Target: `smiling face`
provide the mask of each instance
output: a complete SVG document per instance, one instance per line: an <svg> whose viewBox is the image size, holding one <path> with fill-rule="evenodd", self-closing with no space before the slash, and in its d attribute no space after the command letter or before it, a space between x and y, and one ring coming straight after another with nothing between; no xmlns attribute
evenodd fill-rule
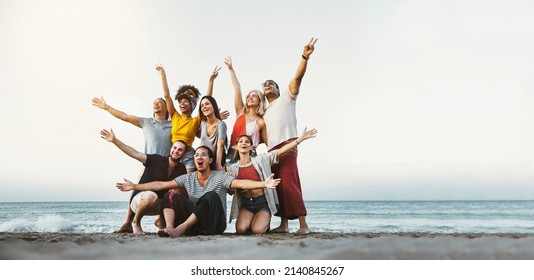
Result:
<svg viewBox="0 0 534 280"><path fill-rule="evenodd" d="M264 95L269 98L274 97L278 97L279 95L279 89L276 83L272 80L266 80L262 85L262 87L264 91Z"/></svg>
<svg viewBox="0 0 534 280"><path fill-rule="evenodd" d="M186 151L187 147L188 146L184 143L180 141L176 141L171 148L170 153L171 160L175 161L176 162L181 160Z"/></svg>
<svg viewBox="0 0 534 280"><path fill-rule="evenodd" d="M237 140L235 146L234 158L237 162L238 161L240 160L242 155L245 156L248 154L249 156L251 155L254 148L252 144L252 138L248 135L240 135Z"/></svg>
<svg viewBox="0 0 534 280"><path fill-rule="evenodd" d="M161 98L157 98L153 103L153 114L165 113L167 116L167 109L165 101Z"/></svg>
<svg viewBox="0 0 534 280"><path fill-rule="evenodd" d="M261 102L261 98L259 93L255 91L251 91L246 97L246 102L249 107L255 107L260 106Z"/></svg>
<svg viewBox="0 0 534 280"><path fill-rule="evenodd" d="M200 109L203 115L207 117L212 115L214 112L213 106L210 100L206 98L205 98L201 100Z"/></svg>
<svg viewBox="0 0 534 280"><path fill-rule="evenodd" d="M193 108L191 103L191 99L184 96L183 98L178 99L180 111L182 115L191 115Z"/></svg>
<svg viewBox="0 0 534 280"><path fill-rule="evenodd" d="M202 147L198 147L195 151L194 158L194 163L197 170L197 171L202 172L209 170L213 160L213 154L210 149L204 146L200 146Z"/></svg>

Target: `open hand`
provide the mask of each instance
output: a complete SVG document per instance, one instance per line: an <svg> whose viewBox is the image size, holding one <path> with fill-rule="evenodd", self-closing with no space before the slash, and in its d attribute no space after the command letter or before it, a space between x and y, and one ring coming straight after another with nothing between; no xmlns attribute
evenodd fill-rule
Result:
<svg viewBox="0 0 534 280"><path fill-rule="evenodd" d="M276 188L276 186L280 184L281 180L280 178L274 179L274 174L271 174L265 181L265 187L268 188Z"/></svg>
<svg viewBox="0 0 534 280"><path fill-rule="evenodd" d="M113 142L115 139L115 135L112 129L110 129L110 131L103 129L100 133L102 139L104 139L108 141L109 142Z"/></svg>
<svg viewBox="0 0 534 280"><path fill-rule="evenodd" d="M125 178L124 179L124 183L117 183L116 186L118 189L124 192L134 190L134 184L130 181Z"/></svg>

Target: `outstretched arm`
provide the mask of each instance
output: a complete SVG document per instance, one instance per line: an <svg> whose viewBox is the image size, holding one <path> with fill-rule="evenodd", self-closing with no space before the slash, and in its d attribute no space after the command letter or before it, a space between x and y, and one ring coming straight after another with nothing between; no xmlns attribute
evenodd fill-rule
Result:
<svg viewBox="0 0 534 280"><path fill-rule="evenodd" d="M165 71L161 64L156 66L156 69L161 76L162 82L163 91L166 104L169 115L172 117L176 111L172 98L171 98Z"/></svg>
<svg viewBox="0 0 534 280"><path fill-rule="evenodd" d="M116 187L120 190L124 192L133 190L148 191L157 191L168 190L173 189L178 187L178 185L175 180L165 181L155 181L147 183L141 184L135 184L125 178L123 183L116 183Z"/></svg>
<svg viewBox="0 0 534 280"><path fill-rule="evenodd" d="M250 189L269 188L275 188L279 183L280 185L280 178L276 179L272 179L274 178L274 174L272 174L264 181L245 180L235 179L233 180L230 186L230 188L235 189L237 188L242 189Z"/></svg>
<svg viewBox="0 0 534 280"><path fill-rule="evenodd" d="M215 80L217 78L219 70L222 68L217 66L216 66L210 76L209 80L208 87L206 95L208 96L212 96L213 90L214 79Z"/></svg>
<svg viewBox="0 0 534 280"><path fill-rule="evenodd" d="M298 95L301 83L307 68L307 62L314 50L314 44L316 43L317 39L317 38L312 37L309 43L308 44L304 46L304 48L302 56L301 61L297 69L296 73L294 77L291 81L289 85L290 92L294 95Z"/></svg>
<svg viewBox="0 0 534 280"><path fill-rule="evenodd" d="M106 140L114 144L122 151L127 155L139 161L144 164L145 164L147 159L147 155L138 151L131 147L125 144L117 138L116 138L114 133L112 129L108 131L104 129L100 131L101 137L101 138Z"/></svg>
<svg viewBox="0 0 534 280"><path fill-rule="evenodd" d="M288 144L277 150L277 155L279 156L293 148L304 141L305 140L316 137L317 131L316 129L307 130L307 128L305 128L300 137Z"/></svg>
<svg viewBox="0 0 534 280"><path fill-rule="evenodd" d="M232 64L232 60L230 56L229 56L225 59L224 63L227 65L231 78L232 84L234 88L234 102L236 114L237 115L241 114L243 111L245 106L242 98L242 94L241 87Z"/></svg>
<svg viewBox="0 0 534 280"><path fill-rule="evenodd" d="M92 100L92 105L104 110L108 111L110 114L117 118L130 123L138 127L141 127L139 117L132 115L127 114L108 105L102 96L101 97L101 98L94 97Z"/></svg>

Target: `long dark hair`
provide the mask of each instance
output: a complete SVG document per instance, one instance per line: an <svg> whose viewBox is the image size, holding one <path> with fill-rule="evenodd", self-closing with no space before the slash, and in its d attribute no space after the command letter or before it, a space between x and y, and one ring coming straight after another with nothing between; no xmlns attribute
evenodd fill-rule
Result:
<svg viewBox="0 0 534 280"><path fill-rule="evenodd" d="M204 96L200 101L199 111L199 115L202 121L207 121L207 117L203 114L202 109L202 102L204 99L208 99L210 102L214 110L215 117L219 119L220 120L222 120L222 118L221 118L218 105L215 99L211 96Z"/></svg>

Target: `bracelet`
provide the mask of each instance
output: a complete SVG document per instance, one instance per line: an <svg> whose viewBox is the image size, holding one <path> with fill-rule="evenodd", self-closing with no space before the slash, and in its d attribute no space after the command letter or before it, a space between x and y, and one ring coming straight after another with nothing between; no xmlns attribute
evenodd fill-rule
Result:
<svg viewBox="0 0 534 280"><path fill-rule="evenodd" d="M110 105L108 105L106 109L105 107L106 112L110 107Z"/></svg>
<svg viewBox="0 0 534 280"><path fill-rule="evenodd" d="M308 60L309 58L310 57L306 57L303 53L302 56L302 57L304 60Z"/></svg>
<svg viewBox="0 0 534 280"><path fill-rule="evenodd" d="M297 137L296 141L298 146L300 143L298 139Z"/></svg>

